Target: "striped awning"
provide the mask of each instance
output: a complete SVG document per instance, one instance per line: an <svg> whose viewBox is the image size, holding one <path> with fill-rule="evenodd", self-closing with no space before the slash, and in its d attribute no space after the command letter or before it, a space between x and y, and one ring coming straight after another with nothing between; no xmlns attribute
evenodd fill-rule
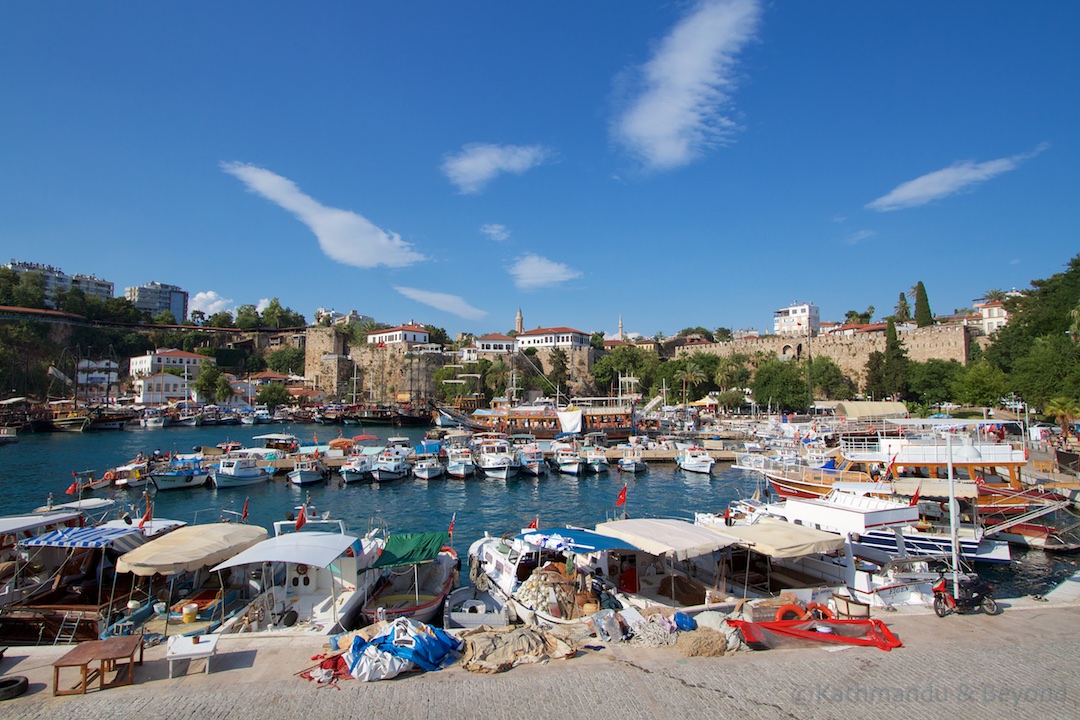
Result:
<svg viewBox="0 0 1080 720"><path fill-rule="evenodd" d="M25 541L23 545L28 547L104 548L112 549L126 553L144 543L148 538L134 526L122 528L87 527L79 528L66 528L53 531Z"/></svg>

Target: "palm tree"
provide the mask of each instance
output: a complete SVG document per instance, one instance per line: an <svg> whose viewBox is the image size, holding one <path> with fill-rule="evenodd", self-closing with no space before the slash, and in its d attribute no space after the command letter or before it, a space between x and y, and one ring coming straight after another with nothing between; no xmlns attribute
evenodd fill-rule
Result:
<svg viewBox="0 0 1080 720"><path fill-rule="evenodd" d="M1064 396L1060 396L1048 402L1043 411L1056 419L1066 437L1068 437L1071 428L1072 422L1080 417L1080 403L1076 399Z"/></svg>
<svg viewBox="0 0 1080 720"><path fill-rule="evenodd" d="M488 368L486 375L486 383L488 388L495 392L501 387L505 388L510 372L510 368L504 360L499 359Z"/></svg>
<svg viewBox="0 0 1080 720"><path fill-rule="evenodd" d="M1006 292L996 288L985 291L981 297L977 298L977 300L986 303L1003 301L1007 296Z"/></svg>
<svg viewBox="0 0 1080 720"><path fill-rule="evenodd" d="M906 296L902 293L900 293L897 305L895 307L895 316L897 321L906 322L911 320L911 308Z"/></svg>
<svg viewBox="0 0 1080 720"><path fill-rule="evenodd" d="M706 377L704 371L693 361L688 361L682 370L678 371L675 377L683 383L684 405L688 407L687 402L687 386L691 385L695 386L705 381Z"/></svg>

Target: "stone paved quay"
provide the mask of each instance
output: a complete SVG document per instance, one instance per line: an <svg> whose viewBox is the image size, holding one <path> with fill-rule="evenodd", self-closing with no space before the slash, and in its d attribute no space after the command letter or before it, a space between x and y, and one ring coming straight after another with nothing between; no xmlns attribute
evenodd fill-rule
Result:
<svg viewBox="0 0 1080 720"><path fill-rule="evenodd" d="M1080 671L1075 638L1080 626L1080 607L1055 607L1005 600L1005 613L994 618L976 614L939 619L931 614L881 614L906 647L889 652L869 648L768 650L707 659L686 659L673 649L643 649L619 646L496 675L476 675L457 667L375 683L346 682L324 688L296 677L322 649L318 641L222 639L211 675L204 674L202 661L177 663L177 677L169 680L164 646L149 648L133 686L91 692L84 696L52 697L51 662L67 648L10 648L0 665L3 675L26 675L31 683L27 694L0 704L0 717L95 720L137 718L217 720L372 717L447 720L483 717L513 719L604 717L614 719L697 717L742 718L860 718L997 718L1051 720L1080 717Z"/></svg>

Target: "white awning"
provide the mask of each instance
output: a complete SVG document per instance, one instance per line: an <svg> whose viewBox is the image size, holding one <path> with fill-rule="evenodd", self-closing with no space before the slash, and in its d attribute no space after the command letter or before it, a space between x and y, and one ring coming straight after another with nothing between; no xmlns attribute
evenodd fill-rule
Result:
<svg viewBox="0 0 1080 720"><path fill-rule="evenodd" d="M595 529L597 533L626 541L652 555L665 556L678 560L682 560L706 554L729 546L735 543L735 539L722 536L711 530L682 520L645 518L614 521L598 524Z"/></svg>
<svg viewBox="0 0 1080 720"><path fill-rule="evenodd" d="M117 572L131 572L138 576L171 575L218 563L237 554L266 538L267 532L264 528L234 523L217 523L189 526L177 529L122 556L117 563Z"/></svg>
<svg viewBox="0 0 1080 720"><path fill-rule="evenodd" d="M324 532L298 532L278 536L263 541L212 568L216 571L240 565L279 562L302 564L323 568L327 567L357 542L359 538L348 534Z"/></svg>
<svg viewBox="0 0 1080 720"><path fill-rule="evenodd" d="M78 521L81 516L79 512L69 511L65 512L53 512L45 514L30 514L4 517L0 518L0 536L32 530L69 522Z"/></svg>
<svg viewBox="0 0 1080 720"><path fill-rule="evenodd" d="M763 518L758 522L752 525L717 528L715 532L729 537L732 542L748 546L755 552L775 558L788 558L834 551L844 546L845 539L839 535L773 518Z"/></svg>

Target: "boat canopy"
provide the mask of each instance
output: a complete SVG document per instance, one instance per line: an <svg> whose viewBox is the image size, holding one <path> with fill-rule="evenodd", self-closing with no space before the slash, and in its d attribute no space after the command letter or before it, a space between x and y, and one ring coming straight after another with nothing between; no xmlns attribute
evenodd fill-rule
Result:
<svg viewBox="0 0 1080 720"><path fill-rule="evenodd" d="M824 553L838 550L844 546L845 538L840 535L777 519L766 517L751 525L738 525L716 529L715 532L731 538L734 543L747 546L755 552L774 558L793 558L815 553Z"/></svg>
<svg viewBox="0 0 1080 720"><path fill-rule="evenodd" d="M122 528L102 527L62 528L22 542L25 547L101 548L108 548L127 553L146 542L146 536L133 525Z"/></svg>
<svg viewBox="0 0 1080 720"><path fill-rule="evenodd" d="M433 533L413 533L393 534L388 537L385 548L373 566L374 568L413 565L433 561L438 555L441 549L448 542L448 532L435 532Z"/></svg>
<svg viewBox="0 0 1080 720"><path fill-rule="evenodd" d="M92 512L101 510L110 509L117 504L114 500L102 498L85 498L80 500L67 503L55 504L43 506L35 509L35 513L40 513L61 510L80 510L86 512Z"/></svg>
<svg viewBox="0 0 1080 720"><path fill-rule="evenodd" d="M212 568L214 572L241 565L279 562L308 565L313 567L326 568L350 548L361 540L355 536L341 533L314 531L297 533L289 533L264 540ZM358 568L368 567L376 554L378 546L374 542L366 540L362 542L363 551L358 559Z"/></svg>
<svg viewBox="0 0 1080 720"><path fill-rule="evenodd" d="M624 540L611 537L587 530L570 528L557 528L531 531L518 536L519 539L529 544L552 550L570 552L583 555L595 552L615 550L637 551L641 550L631 543Z"/></svg>
<svg viewBox="0 0 1080 720"><path fill-rule="evenodd" d="M216 564L246 549L267 537L267 530L261 527L232 523L215 523L183 527L149 542L119 558L116 568L117 572L129 572L138 576L173 575L186 571L193 571L204 566Z"/></svg>
<svg viewBox="0 0 1080 720"><path fill-rule="evenodd" d="M4 517L0 518L0 536L9 535L58 524L76 521L81 517L81 513L73 511L62 511L43 514L30 514Z"/></svg>
<svg viewBox="0 0 1080 720"><path fill-rule="evenodd" d="M596 525L597 533L622 540L632 544L649 554L669 557L675 560L683 560L713 552L736 543L736 539L723 536L707 528L698 526L685 521L672 519L645 518L611 521Z"/></svg>
<svg viewBox="0 0 1080 720"><path fill-rule="evenodd" d="M177 520L162 518L153 518L141 522L143 526L140 530L136 525L135 527L145 536L151 539L187 524L186 522ZM97 527L125 529L132 527L132 521L130 517L125 520L112 520L99 524Z"/></svg>

